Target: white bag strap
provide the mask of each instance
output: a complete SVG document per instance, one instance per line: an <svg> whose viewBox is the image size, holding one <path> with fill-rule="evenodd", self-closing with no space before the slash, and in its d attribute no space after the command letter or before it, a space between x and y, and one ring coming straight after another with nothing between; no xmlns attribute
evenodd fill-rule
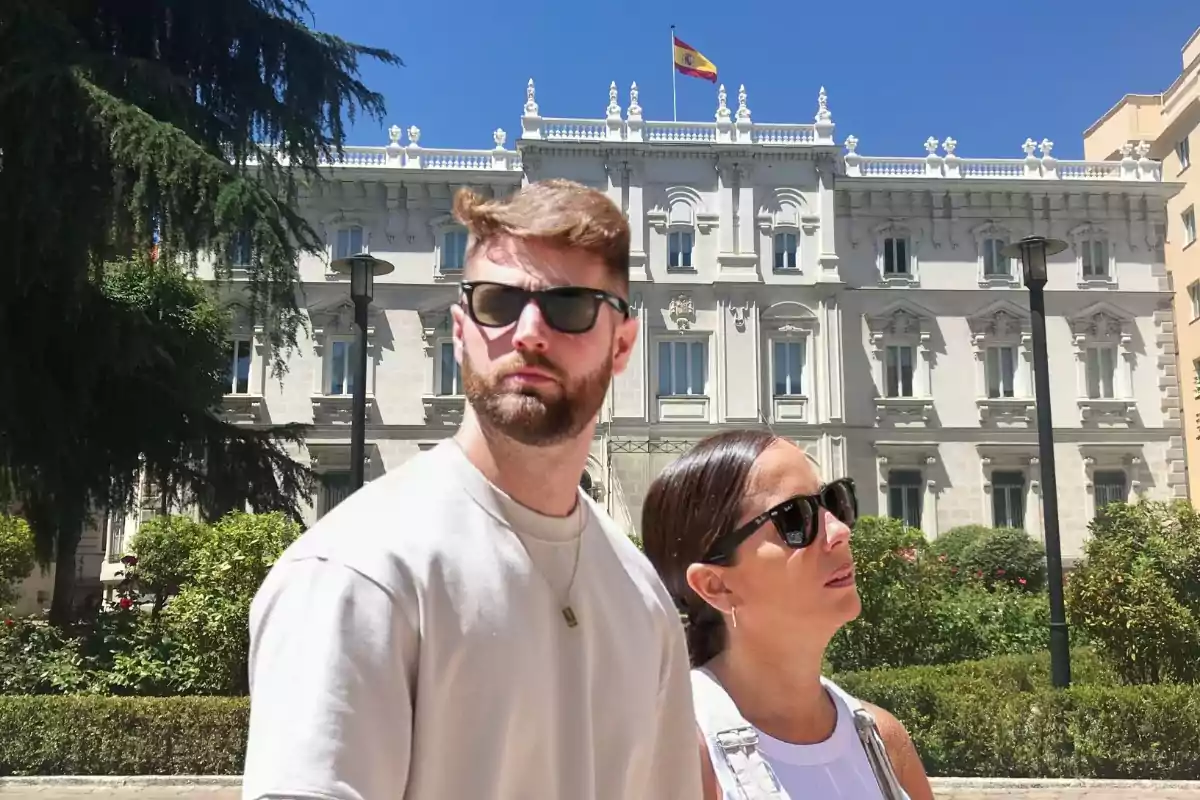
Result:
<svg viewBox="0 0 1200 800"><path fill-rule="evenodd" d="M908 796L904 791L900 784L888 755L874 717L859 700L846 692L834 683L822 676L821 681L825 688L847 705L851 713L857 735L885 800L908 800Z"/></svg>
<svg viewBox="0 0 1200 800"><path fill-rule="evenodd" d="M846 704L852 715L859 710L865 710L863 704L856 698L848 693L832 681L822 675L820 679L823 686L826 690L840 699Z"/></svg>
<svg viewBox="0 0 1200 800"><path fill-rule="evenodd" d="M709 746L714 771L726 797L735 800L791 800L769 765L757 749L758 736L756 731L744 718L720 683L704 668L691 670L692 686L697 722Z"/></svg>

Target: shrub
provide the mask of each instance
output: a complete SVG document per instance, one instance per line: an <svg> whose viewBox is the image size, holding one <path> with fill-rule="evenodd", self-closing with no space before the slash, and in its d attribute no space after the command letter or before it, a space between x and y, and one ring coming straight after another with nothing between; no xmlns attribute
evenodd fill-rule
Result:
<svg viewBox="0 0 1200 800"><path fill-rule="evenodd" d="M1044 595L1015 590L1002 583L989 588L985 582L972 579L958 579L918 531L888 518L864 517L856 525L851 541L857 569L862 614L837 634L826 653L829 666L837 671L943 663L1007 653L1029 652L1045 648L1048 637L1048 605Z"/></svg>
<svg viewBox="0 0 1200 800"><path fill-rule="evenodd" d="M166 607L165 620L179 647L176 674L181 683L180 690L190 694L243 694L248 691L249 611L252 600L275 561L300 534L300 526L281 513L257 514L234 512L218 522L190 561L195 576Z"/></svg>
<svg viewBox="0 0 1200 800"><path fill-rule="evenodd" d="M24 519L14 516L0 515L0 608L16 603L18 592L17 585L31 573L35 565L35 556L33 535L31 529Z"/></svg>
<svg viewBox="0 0 1200 800"><path fill-rule="evenodd" d="M1091 537L1085 546L1086 560L1067 583L1066 598L1072 624L1083 630L1126 683L1137 684L1165 682L1198 682L1200 676L1200 564L1200 515L1189 504L1143 501L1136 504L1110 504L1091 524Z"/></svg>
<svg viewBox="0 0 1200 800"><path fill-rule="evenodd" d="M1046 577L1045 550L1041 543L1033 539L1023 530L1005 527L995 528L972 525L952 529L932 543L932 550L941 557L958 578L981 580L986 586L1007 585L1020 590L1034 592L1044 589Z"/></svg>
<svg viewBox="0 0 1200 800"><path fill-rule="evenodd" d="M247 698L129 698L40 696L36 697L0 697L0 775L191 775L240 774L243 765L249 706Z"/></svg>
<svg viewBox="0 0 1200 800"><path fill-rule="evenodd" d="M191 579L195 571L195 558L201 546L211 535L211 529L204 524L182 515L164 515L151 518L142 524L130 543L130 551L137 556L133 561L126 560L129 576L139 590L154 594L156 612Z"/></svg>
<svg viewBox="0 0 1200 800"><path fill-rule="evenodd" d="M930 775L1168 780L1193 778L1200 773L1200 688L1189 686L1121 686L1076 684L1066 691L1048 688L1048 663L1043 655L1034 660L1005 660L981 664L882 670L839 676L836 680L854 695L888 709L906 725ZM1102 674L1104 667L1092 661L1080 672Z"/></svg>
<svg viewBox="0 0 1200 800"><path fill-rule="evenodd" d="M149 571L158 586L169 586L173 575L190 574L160 615L144 612L128 593L135 587L123 584L119 600L105 604L88 622L60 630L37 620L14 620L0 627L0 694L40 694L44 693L142 695L246 694L249 640L248 619L250 603L272 565L301 530L284 515L233 513L211 528L197 527L182 518L172 518L151 529L150 550L145 559L129 569L135 583ZM179 544L186 536L193 546L189 553Z"/></svg>
<svg viewBox="0 0 1200 800"><path fill-rule="evenodd" d="M965 525L952 528L934 539L931 544L931 548L938 556L945 556L945 561L953 566L961 563L963 552L972 547L992 529L982 525Z"/></svg>
<svg viewBox="0 0 1200 800"><path fill-rule="evenodd" d="M919 667L835 675L835 680L854 695L889 709L905 723L931 775L1064 778L1188 779L1200 773L1200 686L1116 686L1105 662L1086 650L1073 652L1074 687L1065 691L1050 689L1048 659L1045 653L936 667ZM248 698L131 698L39 696L35 697L0 697L0 775L189 775L238 774L244 762L249 703Z"/></svg>

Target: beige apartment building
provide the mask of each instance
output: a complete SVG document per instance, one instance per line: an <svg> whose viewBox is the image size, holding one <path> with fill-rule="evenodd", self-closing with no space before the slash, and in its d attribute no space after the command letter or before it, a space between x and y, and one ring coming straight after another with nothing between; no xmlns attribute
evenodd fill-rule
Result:
<svg viewBox="0 0 1200 800"><path fill-rule="evenodd" d="M1196 130L1200 120L1200 29L1195 30L1182 48L1182 72L1164 92L1153 94L1127 94L1084 133L1085 159L1134 163L1140 157L1162 162L1163 180L1181 183L1183 188L1168 201L1166 228L1160 237L1165 240L1165 261L1174 298L1175 332L1180 403L1188 472L1188 495L1194 504L1200 499L1200 367L1200 248L1197 244L1197 210L1200 205L1200 172L1191 168L1190 143L1200 138Z"/></svg>

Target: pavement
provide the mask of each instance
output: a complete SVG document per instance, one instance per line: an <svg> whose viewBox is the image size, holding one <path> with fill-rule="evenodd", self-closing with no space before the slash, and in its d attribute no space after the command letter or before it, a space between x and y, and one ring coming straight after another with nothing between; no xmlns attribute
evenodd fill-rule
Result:
<svg viewBox="0 0 1200 800"><path fill-rule="evenodd" d="M50 777L46 778L0 778L0 797L10 800L240 800L240 780L236 777L154 777L138 778L76 777ZM939 800L1098 800L1134 800L1139 797L1157 800L1200 800L1200 781L1171 782L984 779L943 778L933 780L935 797Z"/></svg>

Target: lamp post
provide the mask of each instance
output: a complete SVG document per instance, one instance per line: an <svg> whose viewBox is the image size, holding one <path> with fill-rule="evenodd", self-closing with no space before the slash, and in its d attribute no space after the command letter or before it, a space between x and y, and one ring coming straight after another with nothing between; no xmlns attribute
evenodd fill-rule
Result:
<svg viewBox="0 0 1200 800"><path fill-rule="evenodd" d="M391 263L364 252L344 258L334 260L330 266L334 271L351 275L351 295L355 308L356 344L354 354L351 451L351 467L352 491L362 488L364 481L366 393L367 340L368 308L373 299L374 277L392 272L394 268Z"/></svg>
<svg viewBox="0 0 1200 800"><path fill-rule="evenodd" d="M1055 461L1045 320L1044 289L1048 279L1047 257L1064 251L1068 247L1064 241L1038 236L1029 236L1004 248L1001 252L1006 258L1020 258L1022 265L1024 282L1029 291L1034 365L1035 394L1042 490L1042 497L1050 608L1050 645L1052 682L1055 687L1066 688L1070 683L1069 634L1065 616Z"/></svg>

